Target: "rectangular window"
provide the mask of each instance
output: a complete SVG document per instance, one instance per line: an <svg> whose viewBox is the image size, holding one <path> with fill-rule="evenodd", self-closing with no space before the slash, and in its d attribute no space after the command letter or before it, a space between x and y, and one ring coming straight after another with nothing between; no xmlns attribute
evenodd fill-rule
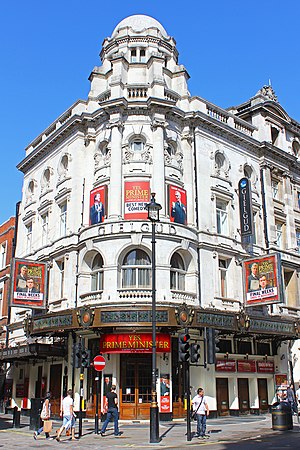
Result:
<svg viewBox="0 0 300 450"><path fill-rule="evenodd" d="M133 63L137 62L137 53L136 49L132 49L134 50L131 50L131 62Z"/></svg>
<svg viewBox="0 0 300 450"><path fill-rule="evenodd" d="M298 190L297 195L297 208L300 209L300 193Z"/></svg>
<svg viewBox="0 0 300 450"><path fill-rule="evenodd" d="M227 296L227 277L228 261L225 259L219 259L219 270L220 296L226 298Z"/></svg>
<svg viewBox="0 0 300 450"><path fill-rule="evenodd" d="M59 281L58 285L59 291L59 298L63 298L64 296L64 287L65 269L65 264L63 260L61 261L57 261L57 265L59 272Z"/></svg>
<svg viewBox="0 0 300 450"><path fill-rule="evenodd" d="M42 245L44 245L47 243L48 239L48 230L49 216L47 212L46 214L45 214L41 216L42 224Z"/></svg>
<svg viewBox="0 0 300 450"><path fill-rule="evenodd" d="M279 182L275 180L272 180L271 183L272 195L273 199L278 199L279 195Z"/></svg>
<svg viewBox="0 0 300 450"><path fill-rule="evenodd" d="M145 63L146 61L146 55L145 50L141 49L140 52L140 61L141 63Z"/></svg>
<svg viewBox="0 0 300 450"><path fill-rule="evenodd" d="M283 233L283 224L281 223L275 223L276 233L276 244L278 247L282 247L283 241L282 237Z"/></svg>
<svg viewBox="0 0 300 450"><path fill-rule="evenodd" d="M26 253L30 253L32 250L32 223L31 223L26 226Z"/></svg>
<svg viewBox="0 0 300 450"><path fill-rule="evenodd" d="M222 234L224 235L228 234L228 217L227 206L228 206L227 202L223 201L224 200L217 199L216 204L216 212L217 232L218 234Z"/></svg>
<svg viewBox="0 0 300 450"><path fill-rule="evenodd" d="M65 204L60 205L60 235L61 237L66 236L67 232L67 203L63 203Z"/></svg>
<svg viewBox="0 0 300 450"><path fill-rule="evenodd" d="M0 244L0 269L3 269L6 265L6 256L7 246L6 242L2 242L4 243Z"/></svg>
<svg viewBox="0 0 300 450"><path fill-rule="evenodd" d="M297 250L300 254L300 229L297 229L296 232L296 240Z"/></svg>
<svg viewBox="0 0 300 450"><path fill-rule="evenodd" d="M2 313L3 301L3 290L1 287L0 292L0 317L2 317Z"/></svg>

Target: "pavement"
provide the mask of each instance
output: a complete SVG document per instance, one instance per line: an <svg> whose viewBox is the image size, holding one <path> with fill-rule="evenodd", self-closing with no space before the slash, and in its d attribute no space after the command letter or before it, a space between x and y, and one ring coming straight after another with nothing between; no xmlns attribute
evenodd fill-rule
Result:
<svg viewBox="0 0 300 450"><path fill-rule="evenodd" d="M59 443L55 440L46 440L44 435L40 435L37 440L33 440L33 431L29 429L29 418L21 415L20 428L12 428L12 414L0 414L0 446L8 450L15 449L19 447L27 449L36 448L49 448L59 446L77 448L94 450L95 449L126 449L130 448L137 449L184 449L203 446L212 449L231 449L233 444L250 442L254 444L256 440L269 439L275 439L284 433L286 438L299 438L300 427L296 416L293 417L294 425L293 430L282 432L272 430L272 419L270 414L257 416L251 415L236 417L224 417L207 420L207 433L209 437L203 441L195 437L196 422L192 422L192 441L186 441L186 422L182 420L175 420L171 422L160 422L159 428L160 442L154 444L149 442L149 421L119 421L121 437L114 437L112 422L107 429L104 437L94 434L94 420L88 419L83 419L82 437L73 441L63 434ZM52 435L54 437L62 422L54 419ZM76 426L76 437L78 432L78 420Z"/></svg>

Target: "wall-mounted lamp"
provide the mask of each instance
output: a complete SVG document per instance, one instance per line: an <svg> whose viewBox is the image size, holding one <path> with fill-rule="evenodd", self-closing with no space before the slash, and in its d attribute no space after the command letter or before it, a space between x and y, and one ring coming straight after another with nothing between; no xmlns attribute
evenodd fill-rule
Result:
<svg viewBox="0 0 300 450"><path fill-rule="evenodd" d="M224 359L228 360L229 354L227 351L225 355L224 354Z"/></svg>
<svg viewBox="0 0 300 450"><path fill-rule="evenodd" d="M245 360L248 360L249 356L249 355L247 352L246 355L244 357Z"/></svg>
<svg viewBox="0 0 300 450"><path fill-rule="evenodd" d="M264 360L266 363L268 359L268 355L266 354L263 359L264 359Z"/></svg>

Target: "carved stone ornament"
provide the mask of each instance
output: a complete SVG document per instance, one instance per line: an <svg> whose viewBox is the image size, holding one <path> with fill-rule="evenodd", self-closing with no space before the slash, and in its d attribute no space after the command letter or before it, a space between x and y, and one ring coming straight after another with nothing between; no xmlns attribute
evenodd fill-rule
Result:
<svg viewBox="0 0 300 450"><path fill-rule="evenodd" d="M268 85L265 85L258 91L256 95L258 95L260 94L264 96L273 101L278 102L278 100L274 90L273 90L272 86Z"/></svg>
<svg viewBox="0 0 300 450"><path fill-rule="evenodd" d="M183 327L188 327L192 323L194 316L195 312L193 308L188 306L184 303L175 309L175 314L178 325L180 325Z"/></svg>
<svg viewBox="0 0 300 450"><path fill-rule="evenodd" d="M93 325L94 317L95 314L93 310L89 307L81 307L77 312L77 318L79 326L80 326L83 328L87 328Z"/></svg>

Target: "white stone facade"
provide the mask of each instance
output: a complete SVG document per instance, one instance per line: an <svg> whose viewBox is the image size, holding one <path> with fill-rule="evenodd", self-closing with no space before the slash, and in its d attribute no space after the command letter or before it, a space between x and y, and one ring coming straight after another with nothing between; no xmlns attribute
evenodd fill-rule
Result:
<svg viewBox="0 0 300 450"><path fill-rule="evenodd" d="M151 225L147 219L124 220L125 182L148 182L162 208L157 233L156 269L157 307L173 309L184 303L193 308L237 314L243 309L244 299L241 261L250 256L241 241L238 189L238 181L245 176L251 180L255 228L254 256L261 256L267 251L281 253L285 284L286 303L265 308L265 318L281 317L294 322L299 321L300 199L300 125L288 116L278 102L271 86L264 87L251 99L238 107L225 110L199 97L191 97L187 84L189 76L185 68L179 64L175 42L157 21L146 16L134 16L123 20L103 43L100 66L94 68L90 76L91 87L87 101L77 101L27 147L25 159L17 166L24 174L23 195L20 210L16 257L48 262L49 268L48 315L88 306L94 309L117 311L121 308L149 308L151 304L151 278L128 287L124 279L124 258L132 250L143 251L150 261L144 268L150 275L151 247ZM215 377L229 379L229 410L240 411L237 378L249 378L249 411L260 409L257 379L261 376L267 380L268 404L272 401L274 394L274 374L216 374L213 366L205 368L191 367L191 384L197 387L200 382L205 388L213 410L218 410ZM89 226L90 190L103 186L107 191L105 221L96 225ZM186 191L187 225L171 222L169 185ZM291 375L288 361L291 357L283 343L279 351L273 350L268 358L274 362L275 372ZM24 342L22 323L27 310L13 308L11 339ZM120 385L120 355L113 355L106 369ZM91 288L92 267L97 254L102 260L98 289ZM172 266L177 276L184 284L169 286L173 255L178 255L183 267ZM37 369L26 364L26 377L30 378L29 398L33 396ZM158 364L160 373L170 372L171 356L168 361L160 357ZM69 338L68 358L62 362L70 378L72 346ZM50 362L43 361L43 372L49 381ZM87 344L98 330L83 331ZM262 355L253 351L253 360L262 361ZM245 356L232 350L236 359L243 360ZM197 339L200 331L196 328L190 333ZM296 383L300 378L300 373L298 369L294 375ZM276 341L276 334L264 340ZM77 373L74 387L78 391ZM140 328L136 325L129 329L136 331ZM295 359L299 355L297 342ZM228 333L230 340L235 333Z"/></svg>

